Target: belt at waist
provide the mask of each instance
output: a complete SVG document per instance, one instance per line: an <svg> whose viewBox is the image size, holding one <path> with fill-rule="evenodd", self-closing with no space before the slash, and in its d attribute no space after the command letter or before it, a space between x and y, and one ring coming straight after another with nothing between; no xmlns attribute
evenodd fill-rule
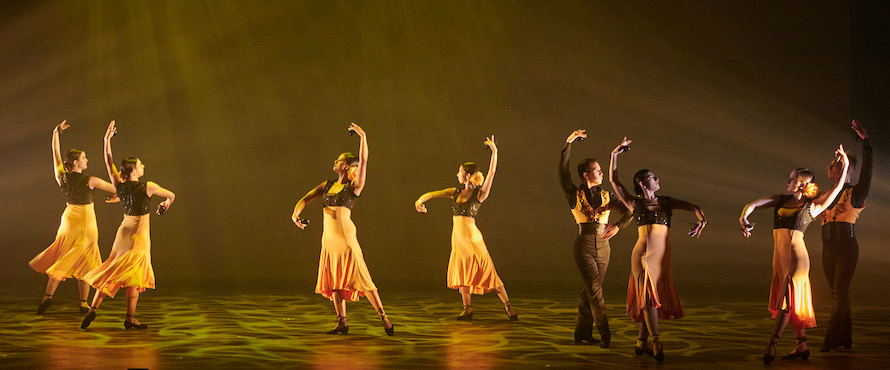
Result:
<svg viewBox="0 0 890 370"><path fill-rule="evenodd" d="M855 238L854 224L845 222L830 222L822 225L822 239L846 239Z"/></svg>
<svg viewBox="0 0 890 370"><path fill-rule="evenodd" d="M578 224L579 228L579 234L598 234L602 233L606 225L593 222L591 223L584 223Z"/></svg>

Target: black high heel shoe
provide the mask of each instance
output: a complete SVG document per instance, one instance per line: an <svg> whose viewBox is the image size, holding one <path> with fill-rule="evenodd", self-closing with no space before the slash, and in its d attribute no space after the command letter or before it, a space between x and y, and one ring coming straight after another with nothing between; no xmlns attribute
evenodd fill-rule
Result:
<svg viewBox="0 0 890 370"><path fill-rule="evenodd" d="M338 326L331 330L326 332L326 334L347 334L349 330L349 326L348 324L345 316L341 316L337 315L338 321Z"/></svg>
<svg viewBox="0 0 890 370"><path fill-rule="evenodd" d="M518 315L512 307L511 303L509 301L504 303L505 307L506 313L510 321L518 321ZM512 315L510 314L512 311Z"/></svg>
<svg viewBox="0 0 890 370"><path fill-rule="evenodd" d="M600 340L599 340L595 338L591 335L585 336L587 337L583 336L576 334L575 333L574 338L576 344L583 344L584 340L591 344L597 344L601 343Z"/></svg>
<svg viewBox="0 0 890 370"><path fill-rule="evenodd" d="M81 328L82 329L87 329L92 321L96 318L96 309L98 308L91 308L89 312L87 314L82 321Z"/></svg>
<svg viewBox="0 0 890 370"><path fill-rule="evenodd" d="M653 355L656 361L660 363L664 361L665 355L664 357L663 347L659 340L659 336L657 334L651 336L650 339L652 343L652 347Z"/></svg>
<svg viewBox="0 0 890 370"><path fill-rule="evenodd" d="M766 365L770 364L775 358L776 354L776 345L779 340L779 335L773 334L764 354L763 359L763 364Z"/></svg>
<svg viewBox="0 0 890 370"><path fill-rule="evenodd" d="M473 311L468 311L469 308L471 310L472 305L464 305L464 309L461 314L457 317L457 321L458 320L464 321L471 320L473 316Z"/></svg>
<svg viewBox="0 0 890 370"><path fill-rule="evenodd" d="M379 316L380 317L382 326L383 326L384 330L388 336L394 336L394 325L388 318L385 312L386 311L381 310L377 312ZM386 326L388 322L390 326L388 329Z"/></svg>
<svg viewBox="0 0 890 370"><path fill-rule="evenodd" d="M79 310L81 314L85 314L89 312L90 308L88 304L87 305L87 300L80 300L81 304L79 308Z"/></svg>
<svg viewBox="0 0 890 370"><path fill-rule="evenodd" d="M142 324L137 324L135 323L136 319L135 320L135 315L129 315L129 314L125 316L129 319L130 319L134 320L132 321L125 320L123 324L124 324L125 329L147 329L147 324L141 323Z"/></svg>
<svg viewBox="0 0 890 370"><path fill-rule="evenodd" d="M38 307L37 312L38 315L43 315L47 309L51 306L53 296L46 293L43 300Z"/></svg>
<svg viewBox="0 0 890 370"><path fill-rule="evenodd" d="M797 347L806 342L806 336L802 337L796 338L796 344L795 348L792 353L781 358L785 360L790 360L797 359L806 360L809 358L810 352L809 347L807 350L800 352Z"/></svg>
<svg viewBox="0 0 890 370"><path fill-rule="evenodd" d="M643 354L653 355L653 353L652 349L647 346L647 343L645 338L638 338L637 344L634 345L635 355L640 356L645 355ZM638 345L642 343L642 346Z"/></svg>

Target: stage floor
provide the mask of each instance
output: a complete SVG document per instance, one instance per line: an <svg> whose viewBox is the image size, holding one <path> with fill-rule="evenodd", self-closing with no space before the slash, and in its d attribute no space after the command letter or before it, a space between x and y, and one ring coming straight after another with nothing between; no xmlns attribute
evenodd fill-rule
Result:
<svg viewBox="0 0 890 370"><path fill-rule="evenodd" d="M632 351L638 329L624 314L621 304L608 304L613 335L612 348L575 344L572 337L576 301L570 297L528 299L512 297L521 321L509 322L495 294L474 297L475 318L468 322L454 320L461 309L458 295L443 288L443 294L405 294L381 292L397 335L387 338L366 299L348 305L350 330L348 335L324 335L336 323L334 311L326 299L316 295L261 295L235 294L201 295L170 291L149 291L141 296L137 317L150 328L146 330L125 330L122 325L125 301L123 294L104 302L89 330L78 329L82 318L73 292L59 294L46 315L35 315L39 296L5 292L0 301L0 367L37 369L146 368L153 369L198 368L360 368L364 369L471 368L759 368L772 325L763 302L742 302L686 301L686 318L661 323L666 360L659 366L651 356L636 357ZM854 310L854 349L818 354L825 327L815 328L806 333L814 354L807 361L776 360L771 366L775 368L887 369L890 365L889 308L856 306ZM778 347L780 356L791 351L794 337L789 327ZM827 323L827 312L816 312L820 325Z"/></svg>

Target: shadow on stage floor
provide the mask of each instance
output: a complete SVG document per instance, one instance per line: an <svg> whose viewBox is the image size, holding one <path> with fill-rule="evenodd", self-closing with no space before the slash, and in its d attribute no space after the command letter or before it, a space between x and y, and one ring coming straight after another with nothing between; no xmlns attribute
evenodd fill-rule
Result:
<svg viewBox="0 0 890 370"><path fill-rule="evenodd" d="M181 291L151 291L140 296L139 319L150 326L148 330L125 330L123 324L125 299L122 295L105 301L89 330L79 330L81 318L74 293L59 294L46 316L34 314L40 297L5 290L0 301L0 368L146 368L157 369L180 368L519 368L758 368L772 325L762 302L742 302L686 301L686 318L664 322L661 328L667 361L659 366L651 356L635 357L633 347L638 327L629 321L621 304L608 304L613 336L612 348L604 349L594 345L575 345L572 336L576 300L568 295L540 295L533 299L513 297L521 321L509 322L495 294L474 298L475 318L467 323L453 319L460 311L459 298L445 288L441 294L412 294L387 291L383 298L397 335L387 338L367 300L349 304L349 335L327 335L323 333L335 325L335 315L328 301L316 295L254 294L197 294ZM854 349L818 354L824 327L813 329L807 335L814 352L809 361L775 361L773 368L887 368L890 364L890 331L887 327L888 307L854 307ZM791 351L794 337L789 328L778 347L780 355ZM824 324L828 312L816 312Z"/></svg>

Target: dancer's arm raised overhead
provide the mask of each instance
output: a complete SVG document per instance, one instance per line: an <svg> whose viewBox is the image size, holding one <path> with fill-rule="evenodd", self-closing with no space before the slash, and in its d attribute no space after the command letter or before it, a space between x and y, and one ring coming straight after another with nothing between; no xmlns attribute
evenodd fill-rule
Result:
<svg viewBox="0 0 890 370"><path fill-rule="evenodd" d="M816 217L830 205L841 191L847 179L849 166L849 159L841 144L835 152L835 154L843 166L840 179L829 192L824 192L814 199L811 204L810 211L812 216Z"/></svg>
<svg viewBox="0 0 890 370"><path fill-rule="evenodd" d="M111 143L111 139L116 133L115 121L113 119L109 125L104 138L104 158L109 177L110 182L114 187L116 193L117 186L121 181L125 181L128 179L121 179L120 174L114 164Z"/></svg>
<svg viewBox="0 0 890 370"><path fill-rule="evenodd" d="M63 120L60 124L56 125L53 130L52 141L51 145L53 154L53 169L54 177L59 185L61 186L63 173L66 173L61 153L60 146L59 134L61 130L65 130L70 126L66 124L67 120Z"/></svg>
<svg viewBox="0 0 890 370"><path fill-rule="evenodd" d="M368 156L368 146L367 135L361 127L352 122L347 130L357 133L360 137L359 162L355 178L352 182L355 195L360 195L365 184Z"/></svg>
<svg viewBox="0 0 890 370"><path fill-rule="evenodd" d="M497 150L494 134L491 137L487 138L484 143L491 151L491 157L489 169L484 181L479 190L478 197L479 202L484 202L487 198L491 189L494 176L496 172L497 164Z"/></svg>
<svg viewBox="0 0 890 370"><path fill-rule="evenodd" d="M609 180L612 187L618 197L627 208L629 212L633 212L634 208L633 196L629 194L627 190L622 183L618 180L617 167L617 156L627 150L632 142L625 137L622 141L611 153L609 173Z"/></svg>

